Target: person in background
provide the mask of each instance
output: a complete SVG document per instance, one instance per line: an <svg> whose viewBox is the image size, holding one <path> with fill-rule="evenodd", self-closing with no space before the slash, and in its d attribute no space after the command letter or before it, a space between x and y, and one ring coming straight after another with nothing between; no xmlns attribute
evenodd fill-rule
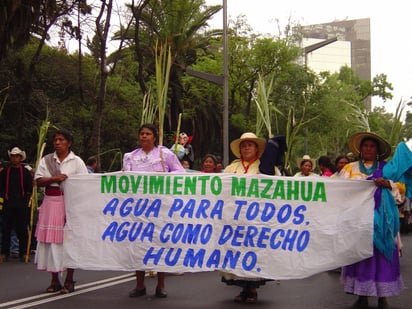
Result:
<svg viewBox="0 0 412 309"><path fill-rule="evenodd" d="M193 168L194 158L194 152L193 147L191 144L193 137L194 136L189 136L184 132L183 132L179 134L179 144L180 144L184 147L185 151L184 158L186 158L189 160L191 169Z"/></svg>
<svg viewBox="0 0 412 309"><path fill-rule="evenodd" d="M190 163L187 159L183 159L181 160L180 161L180 162L182 166L185 170L189 170L190 168Z"/></svg>
<svg viewBox="0 0 412 309"><path fill-rule="evenodd" d="M97 161L96 157L92 157L88 158L88 159L86 163L86 165L88 172L89 173L95 173L95 172L97 168Z"/></svg>
<svg viewBox="0 0 412 309"><path fill-rule="evenodd" d="M386 164L384 160L391 155L391 146L379 136L370 132L360 132L352 135L349 140L349 146L355 156L360 158L356 161L345 165L340 172L339 177L354 179L372 180L377 188L374 194L375 208L374 212L373 251L373 256L359 262L343 267L341 278L345 293L358 295L358 298L352 308L368 308L368 296L378 297L378 309L388 308L387 297L398 295L404 287L400 272L400 264L397 243L397 237L399 229L399 218L396 200L400 195L398 188L392 180L383 178L383 170ZM358 207L366 207L361 203Z"/></svg>
<svg viewBox="0 0 412 309"><path fill-rule="evenodd" d="M236 159L226 167L224 173L247 174L256 174L260 173L259 170L260 161L259 159L265 148L266 142L264 139L258 138L255 134L248 132L241 135L241 137L231 142L230 146L232 153L239 159ZM261 278L249 278L241 277L221 271L220 273L222 277L221 280L228 285L234 285L242 288L241 293L234 298L234 302L252 303L256 303L258 299L257 288L266 283L267 279Z"/></svg>
<svg viewBox="0 0 412 309"><path fill-rule="evenodd" d="M297 164L300 169L301 170L294 175L295 177L310 176L320 176L312 171L316 168L316 163L315 159L310 158L310 156L309 155L305 155L301 158L297 159Z"/></svg>
<svg viewBox="0 0 412 309"><path fill-rule="evenodd" d="M128 153L125 153L123 159L123 170L126 171L151 172L169 172L184 173L185 171L177 157L172 151L165 147L157 145L158 139L158 131L155 125L151 124L143 124L138 131L138 136L140 147ZM138 297L146 295L146 288L144 284L145 275L145 271L141 270L136 270L136 287L129 293L129 297ZM165 288L165 272L157 272L157 284L155 292L155 296L161 298L168 297Z"/></svg>
<svg viewBox="0 0 412 309"><path fill-rule="evenodd" d="M221 156L215 156L217 162L216 165L216 171L219 173L224 172L224 170L223 161Z"/></svg>
<svg viewBox="0 0 412 309"><path fill-rule="evenodd" d="M33 179L31 173L24 167L22 163L26 158L26 153L18 147L14 147L8 153L10 160L10 164L0 172L0 194L3 198L3 208L2 212L3 219L1 253L0 262L7 261L10 255L11 235L14 228L18 239L19 253L19 257L21 261L25 261L25 257L28 243L28 228L30 211L30 207L29 203L33 188Z"/></svg>
<svg viewBox="0 0 412 309"><path fill-rule="evenodd" d="M318 159L318 166L320 171L321 171L320 175L326 177L330 177L336 172L335 167L332 163L329 157L325 156L320 156Z"/></svg>
<svg viewBox="0 0 412 309"><path fill-rule="evenodd" d="M61 184L72 175L88 173L86 166L82 159L71 150L74 142L73 135L67 130L62 129L56 131L53 136L53 142L54 152L43 157L40 161L34 177L38 187L44 187L45 189L43 202L39 208L38 219L35 234L37 241L37 248L35 258L35 262L38 270L47 271L51 273L51 282L46 292L51 293L59 291L63 294L70 293L75 290L74 269L68 268L63 286L60 284L59 273L66 270L63 264L63 232L66 219L65 212L64 193Z"/></svg>
<svg viewBox="0 0 412 309"><path fill-rule="evenodd" d="M217 171L217 161L215 156L211 154L206 154L202 159L202 165L201 172L206 173L216 173Z"/></svg>
<svg viewBox="0 0 412 309"><path fill-rule="evenodd" d="M334 177L338 176L340 172L345 165L350 163L350 162L349 158L345 155L339 155L335 160L335 167L336 171L333 176Z"/></svg>
<svg viewBox="0 0 412 309"><path fill-rule="evenodd" d="M193 167L194 159L194 153L193 148L191 144L191 142L193 138L192 136L188 136L185 132L181 132L179 135L178 139L178 143L171 146L170 150L175 153L179 160L186 160L188 161L190 165L190 169L194 168Z"/></svg>
<svg viewBox="0 0 412 309"><path fill-rule="evenodd" d="M19 243L15 230L13 229L11 233L10 242L10 257L19 257ZM0 192L0 252L1 253L2 235L2 231L3 225L2 223L3 217L2 218L3 203L4 200ZM6 166L5 164L2 159L0 162L0 173ZM0 253L0 262L1 264L3 262L3 258L1 254Z"/></svg>

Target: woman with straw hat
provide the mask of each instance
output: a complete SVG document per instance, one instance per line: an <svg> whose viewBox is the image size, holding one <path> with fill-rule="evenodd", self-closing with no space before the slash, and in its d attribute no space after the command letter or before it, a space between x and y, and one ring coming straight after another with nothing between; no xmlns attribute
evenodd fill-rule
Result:
<svg viewBox="0 0 412 309"><path fill-rule="evenodd" d="M260 161L259 159L265 148L266 142L264 139L258 138L254 133L248 132L241 135L241 137L231 142L230 146L232 153L239 159L236 159L229 165L225 168L224 173L249 174L258 174ZM234 285L242 287L242 291L234 299L235 302L253 303L257 303L257 288L261 285L265 284L267 280L263 278L246 278L237 276L229 273L221 272L222 277L222 281L229 285Z"/></svg>
<svg viewBox="0 0 412 309"><path fill-rule="evenodd" d="M312 171L316 168L316 160L311 158L309 155L305 155L301 158L298 158L297 160L297 164L300 169L301 170L294 175L295 177L310 176L320 176Z"/></svg>
<svg viewBox="0 0 412 309"><path fill-rule="evenodd" d="M391 180L383 178L382 172L386 162L382 161L391 155L391 146L379 136L370 132L361 132L351 135L349 142L349 146L355 156L360 159L344 166L340 173L340 177L355 179L362 179L373 180L377 188L375 192L373 251L373 256L369 258L348 266L343 267L341 280L346 293L358 295L358 298L352 308L368 308L368 296L378 297L378 308L388 308L386 297L398 295L404 287L400 273L400 266L396 238L399 228L398 211L394 197L399 197L399 191L395 183Z"/></svg>

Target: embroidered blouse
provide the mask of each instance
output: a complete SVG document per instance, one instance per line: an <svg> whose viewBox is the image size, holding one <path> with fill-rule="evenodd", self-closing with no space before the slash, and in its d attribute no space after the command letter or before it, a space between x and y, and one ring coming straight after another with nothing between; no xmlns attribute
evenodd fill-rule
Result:
<svg viewBox="0 0 412 309"><path fill-rule="evenodd" d="M158 146L154 148L147 154L140 148L134 150L134 151L124 154L123 161L123 170L126 171L154 172L169 172L184 173L185 171L175 154L167 148L162 146Z"/></svg>

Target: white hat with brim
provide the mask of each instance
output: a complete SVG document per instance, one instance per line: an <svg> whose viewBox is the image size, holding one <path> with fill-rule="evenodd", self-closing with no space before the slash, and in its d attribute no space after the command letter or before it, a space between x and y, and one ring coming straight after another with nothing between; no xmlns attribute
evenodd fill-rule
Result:
<svg viewBox="0 0 412 309"><path fill-rule="evenodd" d="M234 140L230 143L230 147L232 152L237 158L241 158L240 149L240 143L244 141L252 141L257 144L258 149L259 157L262 155L266 145L266 141L262 138L258 138L254 133L250 132L245 132L247 133L243 133L239 139Z"/></svg>
<svg viewBox="0 0 412 309"><path fill-rule="evenodd" d="M310 161L312 164L312 172L315 169L316 165L316 160L311 158L309 155L305 155L301 158L298 158L297 161L297 166L300 167L303 162L306 161Z"/></svg>
<svg viewBox="0 0 412 309"><path fill-rule="evenodd" d="M9 158L13 155L20 155L22 157L22 161L24 161L26 158L26 154L24 150L23 152L20 148L16 147L13 147L11 151L8 151L8 154Z"/></svg>
<svg viewBox="0 0 412 309"><path fill-rule="evenodd" d="M361 144L364 139L371 139L375 140L378 144L378 151L379 159L383 160L389 157L392 151L390 144L387 142L382 138L376 134L369 132L359 132L352 135L349 140L349 147L355 156L358 157L360 156L360 150Z"/></svg>

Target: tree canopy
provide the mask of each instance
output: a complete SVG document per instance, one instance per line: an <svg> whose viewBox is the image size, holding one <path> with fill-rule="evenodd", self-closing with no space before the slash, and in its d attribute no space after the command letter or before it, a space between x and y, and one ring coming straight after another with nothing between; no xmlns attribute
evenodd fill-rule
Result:
<svg viewBox="0 0 412 309"><path fill-rule="evenodd" d="M205 153L223 154L222 132L223 90L220 86L186 74L187 68L216 75L223 75L222 29L210 29L207 24L222 6L206 6L204 0L149 0L131 1L115 19L121 21L117 29L110 31L110 19L114 18L113 1L100 1L98 7L90 5L87 1L22 1L17 3L7 0L1 4L0 23L1 36L0 61L0 158L6 159L7 150L16 145L27 151L29 163L35 160L39 128L47 114L53 128L66 128L74 132L75 138L74 151L86 160L90 156L99 156L101 171L120 170L122 154L137 146L137 131L142 119L144 98L156 89L155 60L161 50L156 47L165 44L170 45L172 64L168 82L167 105L164 122L165 144L172 145L179 115L182 114L181 130L193 136L193 146L198 164ZM230 140L237 138L245 131L259 132L262 137L268 137L259 124L256 100L261 100L258 92L265 87L265 103L270 111L270 131L274 135L288 135L288 159L290 171L296 168L293 159L307 153L314 157L328 155L333 158L348 151L347 142L349 135L355 131L370 130L380 134L394 145L411 134L411 117L408 112L405 122L400 121L407 102L399 102L400 110L394 116L381 107L371 111L366 110L365 98L376 96L390 101L393 88L383 72L369 81L362 80L348 67L343 67L337 73L323 72L318 75L301 63L302 51L296 43L301 34L284 32L288 35L269 37L255 34L243 16L229 23L229 126ZM59 35L60 28L60 42L64 37L63 30L78 42L79 49L74 53L69 53L63 44L54 47L48 40ZM82 16L97 16L101 16L83 30ZM109 44L118 43L116 50L108 49ZM31 8L30 12L23 10L23 3ZM45 151L51 151L50 143Z"/></svg>

